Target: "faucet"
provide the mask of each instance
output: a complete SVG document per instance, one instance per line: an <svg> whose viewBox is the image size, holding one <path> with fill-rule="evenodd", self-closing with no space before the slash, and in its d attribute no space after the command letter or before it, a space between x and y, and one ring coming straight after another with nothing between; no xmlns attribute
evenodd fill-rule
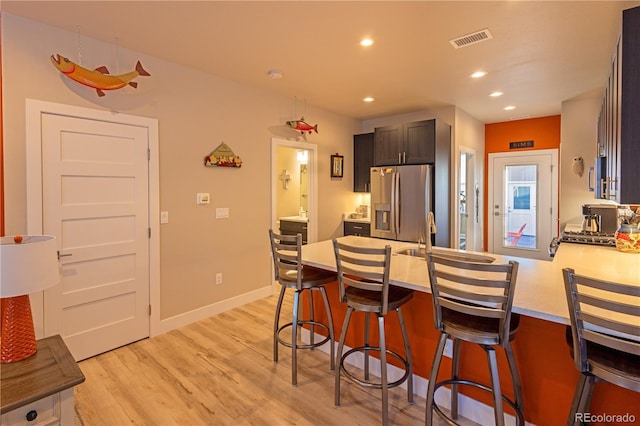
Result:
<svg viewBox="0 0 640 426"><path fill-rule="evenodd" d="M437 232L434 215L432 211L429 211L427 215L426 222L426 241L425 248L428 253L432 250L431 235Z"/></svg>

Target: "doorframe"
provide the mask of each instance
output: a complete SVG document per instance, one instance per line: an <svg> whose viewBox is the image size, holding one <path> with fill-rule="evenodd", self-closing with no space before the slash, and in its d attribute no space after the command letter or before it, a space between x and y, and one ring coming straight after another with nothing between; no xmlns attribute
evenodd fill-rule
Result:
<svg viewBox="0 0 640 426"><path fill-rule="evenodd" d="M467 198L466 202L467 218L467 231L466 250L471 251L482 251L482 237L481 220L480 216L483 209L480 196L476 196L475 189L479 184L477 176L477 171L476 150L468 147L460 146L456 151L456 167L453 169L459 171L455 174L454 181L454 185L456 193L454 211L456 211L453 228L454 247L460 249L460 230L461 220L459 212L460 208L459 192L460 186L460 178L459 173L461 168L460 159L463 154L467 155L466 182ZM475 221L476 207L476 203L478 210L478 222ZM472 229L471 238L469 240L469 229Z"/></svg>
<svg viewBox="0 0 640 426"><path fill-rule="evenodd" d="M551 183L551 202L550 225L550 239L558 235L558 226L559 218L558 214L559 202L559 149L550 149L532 150L513 152L497 152L488 154L488 174L487 187L488 189L486 210L487 224L487 246L489 252L493 252L493 233L494 231L493 218L489 211L494 204L494 196L492 188L495 170L494 169L493 160L497 158L524 158L534 156L547 155L551 155L551 166L552 170ZM541 195L542 191L538 188L537 193Z"/></svg>
<svg viewBox="0 0 640 426"><path fill-rule="evenodd" d="M318 237L317 197L318 188L317 167L318 149L317 145L305 142L289 140L277 138L271 138L271 226L275 228L277 224L277 194L276 185L278 185L277 156L277 147L287 147L295 149L303 149L309 151L308 167L309 179L308 210L307 239L309 243L316 242Z"/></svg>
<svg viewBox="0 0 640 426"><path fill-rule="evenodd" d="M159 171L159 139L157 119L131 115L110 111L87 108L32 99L26 99L25 123L26 127L26 162L27 170L26 177L27 205L27 233L32 234L43 234L42 178L41 114L61 115L148 128L149 158L148 166L149 182L148 192L149 200L149 225L151 232L149 243L149 302L152 308L149 318L149 336L152 337L162 333L160 325L160 222ZM44 300L43 291L30 295L37 338L44 337Z"/></svg>

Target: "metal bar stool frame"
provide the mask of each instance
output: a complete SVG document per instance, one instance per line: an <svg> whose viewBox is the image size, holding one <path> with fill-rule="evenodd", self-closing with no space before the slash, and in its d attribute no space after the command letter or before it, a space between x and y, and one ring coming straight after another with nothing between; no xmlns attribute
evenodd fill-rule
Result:
<svg viewBox="0 0 640 426"><path fill-rule="evenodd" d="M407 383L408 402L413 404L413 365L409 340L401 307L413 297L413 290L389 285L389 277L391 254L391 247L388 245L383 248L370 248L350 246L334 239L333 242L337 268L340 300L348 306L342 329L337 352L335 376L335 405L340 407L341 374L350 380L364 387L380 389L382 393L382 423L387 426L389 422L388 405L388 389ZM385 318L389 311L396 311L403 339L405 356L387 348L385 333ZM343 354L345 339L352 315L356 311L365 313L364 344L349 350ZM364 352L364 378L362 379L346 369L345 360L356 352ZM388 383L387 370L387 356L391 356L399 360L404 365L404 374L399 379ZM369 358L372 351L379 353L381 368L381 376L379 381L370 378ZM379 346L372 346L369 338L370 314L376 315L378 324Z"/></svg>
<svg viewBox="0 0 640 426"><path fill-rule="evenodd" d="M563 268L563 275L571 323L572 348L575 365L580 375L567 421L567 425L578 425L583 423L578 414L588 412L595 382L605 381L636 392L640 392L640 324L640 287L610 282L576 274L573 268ZM611 312L627 315L628 322L619 321L608 316Z"/></svg>
<svg viewBox="0 0 640 426"><path fill-rule="evenodd" d="M278 352L279 344L291 348L292 368L292 385L297 387L297 349L314 349L329 342L330 350L330 367L333 372L335 368L335 341L333 319L326 291L323 285L336 280L336 274L332 272L303 266L301 257L302 243L302 235L282 235L274 233L270 228L269 234L274 265L274 276L281 286L275 314L273 330L273 356L274 362L278 362ZM287 289L295 289L294 296L291 322L280 326L280 319L283 300ZM313 304L313 291L319 291L322 296L328 319L328 324L324 324L315 320ZM301 298L304 292L308 292L309 319L300 319ZM310 335L309 343L303 344L298 342L299 327L309 326ZM327 336L319 341L315 341L315 327L326 330ZM280 332L291 327L291 341L286 340L280 336Z"/></svg>
<svg viewBox="0 0 640 426"><path fill-rule="evenodd" d="M447 424L454 425L458 417L458 385L465 385L475 387L492 393L495 421L496 425L504 425L504 402L515 411L517 424L524 425L523 400L520 378L510 342L514 337L519 323L519 316L511 312L519 263L511 260L508 264L495 264L468 262L437 255L428 252L426 257L434 308L434 317L435 327L441 332L433 362L428 384L425 423L432 426L434 410ZM491 381L491 387L477 382L460 378L459 369L461 341L476 343L484 349L487 355ZM499 377L495 347L502 347L505 352L512 378L515 398L511 400L502 393ZM440 382L437 379L446 343L448 338L453 339L453 354L451 378ZM435 393L440 387L451 384L451 417L447 416L435 402Z"/></svg>

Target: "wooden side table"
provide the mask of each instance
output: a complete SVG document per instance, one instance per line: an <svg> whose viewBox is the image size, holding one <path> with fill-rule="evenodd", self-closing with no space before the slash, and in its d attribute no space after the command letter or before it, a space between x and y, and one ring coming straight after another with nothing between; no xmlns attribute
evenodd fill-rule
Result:
<svg viewBox="0 0 640 426"><path fill-rule="evenodd" d="M56 335L42 339L37 341L37 351L35 355L18 362L6 364L0 364L0 425L34 425L38 424L57 425L74 425L74 415L73 387L83 382L86 379L60 336Z"/></svg>

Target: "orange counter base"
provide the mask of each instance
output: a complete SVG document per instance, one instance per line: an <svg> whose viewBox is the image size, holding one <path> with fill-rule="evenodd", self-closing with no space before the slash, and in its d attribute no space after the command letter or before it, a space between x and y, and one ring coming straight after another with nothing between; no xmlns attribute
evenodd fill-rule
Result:
<svg viewBox="0 0 640 426"><path fill-rule="evenodd" d="M538 425L557 425L566 423L579 373L575 368L565 336L567 326L522 315L518 332L512 344L521 377L525 405L524 410L526 421ZM402 309L410 338L415 374L428 378L438 336L433 324L433 308L431 294L416 292L413 299ZM637 393L606 383L598 383L595 387L590 411L592 415L602 414L615 415L630 414L640 421L640 406ZM477 345L463 344L460 371L460 376L490 385L486 355ZM337 284L326 286L334 318L335 334L339 337L346 310L345 306L339 302ZM390 349L403 353L403 347L396 314L392 312L387 321L387 344ZM502 390L508 397L513 398L512 386L504 352L497 350ZM363 315L354 315L346 342L351 347L362 343ZM485 393L471 389L460 389L471 397L486 404L490 404L490 398ZM449 373L451 364L450 359L444 358L440 373ZM325 320L324 310L318 305L315 314ZM372 341L378 338L374 330Z"/></svg>

